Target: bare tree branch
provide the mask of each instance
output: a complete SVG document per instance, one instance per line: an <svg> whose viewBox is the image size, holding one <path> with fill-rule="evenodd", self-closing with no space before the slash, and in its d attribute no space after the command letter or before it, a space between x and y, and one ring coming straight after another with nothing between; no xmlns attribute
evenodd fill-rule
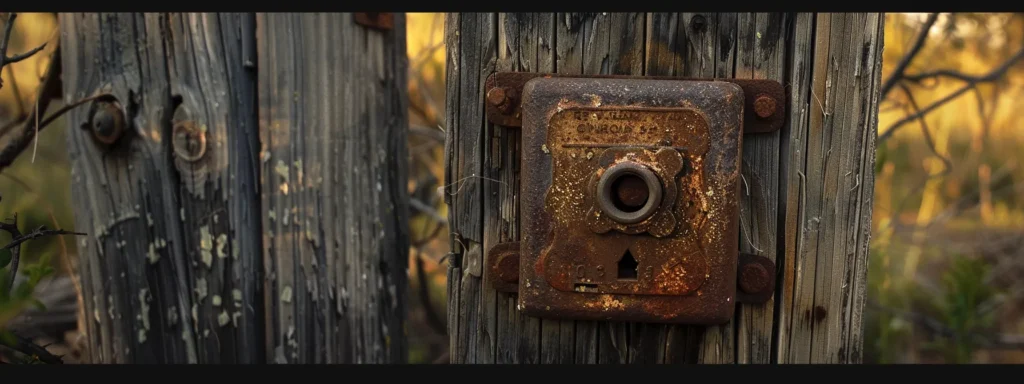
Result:
<svg viewBox="0 0 1024 384"><path fill-rule="evenodd" d="M937 174L929 175L928 179L941 176L949 173L952 169L952 163L949 158L939 154L935 146L934 140L927 125L926 120L924 115L920 115L920 109L911 91L906 85L901 83L899 85L906 95L910 104L911 108L915 111L915 115L919 115L919 121L921 125L922 134L924 137L926 144L934 155L940 158L944 165L943 170Z"/></svg>
<svg viewBox="0 0 1024 384"><path fill-rule="evenodd" d="M13 241L0 249L6 250L19 245L27 241L42 237L49 236L70 234L82 236L88 235L85 233L56 229L46 229L45 226L40 226L39 228L27 234L22 235L12 240ZM0 229L7 229L3 228L3 224L0 224Z"/></svg>
<svg viewBox="0 0 1024 384"><path fill-rule="evenodd" d="M445 133L439 129L433 128L429 128L424 126L416 125L411 125L410 128L410 133L423 137L428 138L439 143L443 143L445 138Z"/></svg>
<svg viewBox="0 0 1024 384"><path fill-rule="evenodd" d="M37 345L30 340L14 332L9 332L13 337L15 339L13 343L9 343L0 338L0 345L30 357L35 358L42 362L50 364L63 364L62 358L54 355L41 346Z"/></svg>
<svg viewBox="0 0 1024 384"><path fill-rule="evenodd" d="M410 199L410 206L420 212L425 214L429 216L434 220L442 224L447 224L447 220L442 216L433 208L426 204L416 199Z"/></svg>
<svg viewBox="0 0 1024 384"><path fill-rule="evenodd" d="M42 91L38 93L35 106L31 114L24 120L21 129L15 132L6 146L0 149L0 172L12 164L17 158L33 141L42 130L65 113L88 102L110 95L108 94L100 94L85 98L64 106L40 121L39 116L40 111L45 111L52 99L50 95L60 86L59 78L60 64L58 50L51 61L49 70L42 85Z"/></svg>
<svg viewBox="0 0 1024 384"><path fill-rule="evenodd" d="M968 77L967 84L950 94L911 115L907 116L891 125L877 140L879 143L884 141L893 135L897 129L911 121L915 120L934 110L974 88L978 83L995 81L1001 77L1015 64L1024 57L1024 49L1022 49L1001 65L984 75L975 77Z"/></svg>
<svg viewBox="0 0 1024 384"><path fill-rule="evenodd" d="M12 290L16 279L18 270L20 255L20 248L22 243L40 237L65 234L86 235L85 233L74 232L62 230L49 230L42 226L31 232L23 235L18 228L17 223L17 216L16 214L11 222L0 222L0 230L7 232L12 236L12 241L1 249L5 250L10 249L12 256L10 263L10 270L9 272L10 278L8 290Z"/></svg>
<svg viewBox="0 0 1024 384"><path fill-rule="evenodd" d="M939 13L932 13L924 23L910 50L899 62L888 79L883 84L880 91L880 99L884 99L891 89L901 80L906 69L923 47L927 39L930 30L937 20Z"/></svg>
<svg viewBox="0 0 1024 384"><path fill-rule="evenodd" d="M10 64L19 62L35 54L44 49L47 43L45 42L39 46L24 53L10 57L5 59L5 64Z"/></svg>
<svg viewBox="0 0 1024 384"><path fill-rule="evenodd" d="M23 53L9 57L7 56L7 52L13 27L17 14L13 12L9 13L7 22L4 29L2 40L0 40L0 71L8 64L11 64L19 62L37 53L46 47L46 43L45 42L40 46ZM2 80L0 80L0 88L2 88Z"/></svg>
<svg viewBox="0 0 1024 384"><path fill-rule="evenodd" d="M60 55L58 50L51 61L43 82L40 86L42 90L36 94L36 107L24 121L20 129L12 134L14 135L5 147L0 150L0 171L12 164L17 157L32 141L36 136L36 131L34 123L37 119L37 115L40 110L45 111L49 105L51 88L58 87L57 74L60 70ZM47 119L47 123L53 120Z"/></svg>

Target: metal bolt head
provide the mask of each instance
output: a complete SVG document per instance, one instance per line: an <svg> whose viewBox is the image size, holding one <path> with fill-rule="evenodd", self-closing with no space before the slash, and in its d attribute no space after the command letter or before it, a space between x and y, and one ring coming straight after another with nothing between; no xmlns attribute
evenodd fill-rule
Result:
<svg viewBox="0 0 1024 384"><path fill-rule="evenodd" d="M776 101L769 96L765 95L761 95L756 98L754 104L755 113L761 118L767 118L771 116L775 113L776 109Z"/></svg>
<svg viewBox="0 0 1024 384"><path fill-rule="evenodd" d="M759 293L768 287L769 281L769 277L767 269L759 263L751 262L752 263L747 263L742 266L739 282L740 288L745 292L751 294Z"/></svg>
<svg viewBox="0 0 1024 384"><path fill-rule="evenodd" d="M195 126L194 122L190 120L177 122L174 127L172 140L175 155L187 161L196 161L200 159L204 156L206 149L206 142L205 131Z"/></svg>
<svg viewBox="0 0 1024 384"><path fill-rule="evenodd" d="M89 127L95 138L100 142L107 145L113 144L122 136L125 130L125 120L124 113L116 102L108 101L97 102L95 111L91 117Z"/></svg>
<svg viewBox="0 0 1024 384"><path fill-rule="evenodd" d="M519 258L518 254L505 254L499 259L496 267L498 276L503 281L509 283L516 283L519 278Z"/></svg>
<svg viewBox="0 0 1024 384"><path fill-rule="evenodd" d="M488 91L487 95L487 99L489 103L495 106L499 106L505 102L507 97L503 88L495 87Z"/></svg>

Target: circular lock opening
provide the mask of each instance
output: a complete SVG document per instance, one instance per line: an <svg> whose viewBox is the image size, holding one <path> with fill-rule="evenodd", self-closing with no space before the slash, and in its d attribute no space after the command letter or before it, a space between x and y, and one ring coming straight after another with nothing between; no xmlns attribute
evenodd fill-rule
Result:
<svg viewBox="0 0 1024 384"><path fill-rule="evenodd" d="M661 203L662 187L659 179L648 167L632 162L623 162L610 167L601 177L598 183L598 200L600 208L613 220L625 224L632 224L645 220L653 214Z"/></svg>
<svg viewBox="0 0 1024 384"><path fill-rule="evenodd" d="M612 201L617 209L630 213L638 211L644 206L649 199L650 192L645 181L640 176L633 174L624 174L612 182Z"/></svg>

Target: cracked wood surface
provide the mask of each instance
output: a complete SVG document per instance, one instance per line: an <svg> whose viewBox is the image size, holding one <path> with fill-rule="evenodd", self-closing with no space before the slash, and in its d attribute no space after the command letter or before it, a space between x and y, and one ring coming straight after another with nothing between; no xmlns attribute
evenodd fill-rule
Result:
<svg viewBox="0 0 1024 384"><path fill-rule="evenodd" d="M862 322L871 211L875 133L884 18L879 14L737 13L465 13L447 15L446 180L445 199L449 206L452 257L448 258L449 332L452 363L719 363L860 362L862 345ZM712 327L542 319L519 315L514 295L492 291L481 270L488 256L487 249L498 243L518 240L522 224L519 220L519 130L489 124L483 114L484 79L495 71L723 77L777 80L787 86L787 123L776 133L744 136L740 209L740 250L775 260L779 273L776 294L766 305L741 305L731 323Z"/></svg>
<svg viewBox="0 0 1024 384"><path fill-rule="evenodd" d="M66 116L77 229L91 235L78 240L90 361L112 363L405 362L404 330L407 251L405 181L405 32L402 18L388 34L356 26L350 14L127 14L60 14L65 104L102 92L114 94L126 111L131 131L111 147L100 145L82 125L88 123L88 107L78 108ZM175 152L172 123L188 119L206 135L206 151L198 161Z"/></svg>

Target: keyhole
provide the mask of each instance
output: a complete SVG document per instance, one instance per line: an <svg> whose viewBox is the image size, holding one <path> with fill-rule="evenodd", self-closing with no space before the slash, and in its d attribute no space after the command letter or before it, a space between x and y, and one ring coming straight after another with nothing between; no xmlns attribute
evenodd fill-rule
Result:
<svg viewBox="0 0 1024 384"><path fill-rule="evenodd" d="M635 212L639 210L646 204L650 194L649 190L645 181L635 174L626 174L613 181L612 188L615 193L613 196L613 202L615 207L625 212Z"/></svg>
<svg viewBox="0 0 1024 384"><path fill-rule="evenodd" d="M638 276L638 263L629 250L627 250L618 263L618 279L636 280Z"/></svg>

